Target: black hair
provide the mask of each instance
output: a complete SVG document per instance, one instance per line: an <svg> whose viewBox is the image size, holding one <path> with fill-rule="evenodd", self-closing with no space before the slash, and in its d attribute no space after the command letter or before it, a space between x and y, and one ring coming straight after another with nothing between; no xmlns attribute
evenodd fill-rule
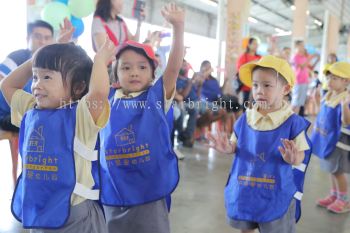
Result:
<svg viewBox="0 0 350 233"><path fill-rule="evenodd" d="M277 73L277 79L284 85L288 85L288 83L285 77L277 71L275 69L267 67L260 66L256 66L252 69L252 73L258 70L261 70L270 72Z"/></svg>
<svg viewBox="0 0 350 233"><path fill-rule="evenodd" d="M245 51L246 54L250 52L250 50L249 46L255 41L257 41L256 38L252 37L250 37L248 41L248 44ZM257 52L255 52L255 55L257 55Z"/></svg>
<svg viewBox="0 0 350 233"><path fill-rule="evenodd" d="M69 81L71 85L71 95L73 102L83 97L88 91L89 82L90 80L93 62L87 54L81 47L77 46L72 43L66 44L56 44L48 45L39 50L35 57L33 59L33 67L47 69L56 71L61 73L62 77L63 83L66 86ZM83 92L76 95L75 90L82 84L86 86Z"/></svg>
<svg viewBox="0 0 350 233"><path fill-rule="evenodd" d="M113 19L114 20L111 15L111 8L112 8L111 4L111 0L98 0L96 5L96 9L94 13L94 17L97 16L101 17L104 21L109 21L107 20ZM121 18L117 16L115 19L121 20Z"/></svg>
<svg viewBox="0 0 350 233"><path fill-rule="evenodd" d="M116 57L116 63L114 69L114 75L115 81L118 81L118 77L117 72L119 59L120 57L125 51L130 50L134 51L136 53L145 57L148 61L152 71L152 76L153 80L155 78L154 74L156 67L153 60L148 57L146 53L143 49L130 46L126 46L125 48L121 49L118 53Z"/></svg>
<svg viewBox="0 0 350 233"><path fill-rule="evenodd" d="M200 66L200 70L202 70L204 66L209 65L207 64L211 65L211 64L208 60L204 60L201 64Z"/></svg>
<svg viewBox="0 0 350 233"><path fill-rule="evenodd" d="M297 46L305 42L302 40L296 40L294 44L296 45L294 46Z"/></svg>
<svg viewBox="0 0 350 233"><path fill-rule="evenodd" d="M33 22L27 24L27 36L29 37L32 33L34 29L35 28L36 28L40 27L45 28L51 31L52 36L54 33L53 27L48 23L44 21L40 20L37 20Z"/></svg>

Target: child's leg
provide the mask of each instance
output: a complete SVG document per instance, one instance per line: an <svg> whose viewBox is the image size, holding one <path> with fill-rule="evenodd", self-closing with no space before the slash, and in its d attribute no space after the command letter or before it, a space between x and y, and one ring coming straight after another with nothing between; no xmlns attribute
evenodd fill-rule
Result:
<svg viewBox="0 0 350 233"><path fill-rule="evenodd" d="M333 203L330 205L329 205L327 209L333 212L338 213L342 213L349 212L350 210L350 206L349 199L347 195L347 181L346 176L343 172L334 174L335 180L337 184L338 189L337 190L337 200Z"/></svg>
<svg viewBox="0 0 350 233"><path fill-rule="evenodd" d="M9 140L11 154L12 162L12 174L13 184L16 185L17 177L18 158L18 137L14 137Z"/></svg>
<svg viewBox="0 0 350 233"><path fill-rule="evenodd" d="M326 208L334 202L337 198L337 182L336 177L332 174L330 175L331 181L331 187L330 194L324 198L320 199L317 201L317 205L321 206L322 207L326 207Z"/></svg>

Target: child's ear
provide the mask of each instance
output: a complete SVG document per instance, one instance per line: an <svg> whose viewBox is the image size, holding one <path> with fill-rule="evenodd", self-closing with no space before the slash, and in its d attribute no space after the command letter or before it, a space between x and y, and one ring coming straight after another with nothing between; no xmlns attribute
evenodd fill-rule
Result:
<svg viewBox="0 0 350 233"><path fill-rule="evenodd" d="M292 88L291 87L288 83L287 85L284 85L283 88L283 94L284 96L290 93Z"/></svg>
<svg viewBox="0 0 350 233"><path fill-rule="evenodd" d="M86 83L85 82L85 81L77 83L73 86L73 95L76 99L76 97L81 97L84 92L86 91L87 87Z"/></svg>

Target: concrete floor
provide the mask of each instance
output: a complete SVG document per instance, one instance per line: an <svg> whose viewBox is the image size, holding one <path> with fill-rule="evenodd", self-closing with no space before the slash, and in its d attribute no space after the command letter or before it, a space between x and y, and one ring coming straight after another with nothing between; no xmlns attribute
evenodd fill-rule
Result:
<svg viewBox="0 0 350 233"><path fill-rule="evenodd" d="M184 160L179 162L179 166L181 177L179 185L173 195L172 209L170 216L172 233L234 233L239 232L229 227L226 223L225 213L223 201L223 190L232 161L232 157L225 155L219 154L198 144L192 149L182 148L179 149L187 156ZM315 206L315 200L327 194L329 189L329 183L328 175L320 171L317 159L313 157L307 175L303 200L303 213L302 218L297 226L297 233L350 233L350 225L349 214L336 215ZM9 148L7 141L0 141L1 160L0 167L0 233L12 233L27 232L21 228L10 212L10 205L12 193L11 176L11 164Z"/></svg>

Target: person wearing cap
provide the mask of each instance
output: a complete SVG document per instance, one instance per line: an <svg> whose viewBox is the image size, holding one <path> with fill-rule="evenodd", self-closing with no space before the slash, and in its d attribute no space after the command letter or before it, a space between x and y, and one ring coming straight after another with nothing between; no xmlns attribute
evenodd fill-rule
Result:
<svg viewBox="0 0 350 233"><path fill-rule="evenodd" d="M310 158L310 150L311 146L306 134L310 123L293 112L288 102L284 101L283 97L289 93L295 82L294 73L286 60L269 55L255 62L243 65L239 71L239 77L246 86L251 87L254 101L253 107L247 110L235 123L234 132L229 140L227 135L207 135L211 142L210 146L221 152L231 154L235 153L235 158L225 190L225 203L228 221L231 226L245 232L253 232L258 227L261 233L290 233L295 232L295 223L300 217L300 202L302 194L305 171Z"/></svg>
<svg viewBox="0 0 350 233"><path fill-rule="evenodd" d="M153 50L150 46L132 41L125 42L119 49L116 55L116 67L114 71L116 80L120 85L121 89L113 89L110 94L111 112L110 120L100 134L101 200L104 209L109 233L166 233L170 232L167 204L165 198L175 190L179 180L179 176L177 159L172 147L170 136L170 130L173 119L171 105L175 92L176 81L183 61L184 39L184 11L172 3L163 8L162 15L173 27L173 41L168 63L162 77L153 84L155 78L154 73L157 63Z"/></svg>
<svg viewBox="0 0 350 233"><path fill-rule="evenodd" d="M337 62L326 68L328 91L321 103L321 109L315 122L311 137L313 145L313 149L312 153L321 159L320 161L321 169L331 174L331 187L330 194L326 197L318 200L317 205L325 208L335 213L342 213L350 211L350 207L349 198L347 194L347 183L345 173L350 173L350 162L348 158L350 147L349 128L350 130L350 99L347 87L350 82L350 64L346 62Z"/></svg>

